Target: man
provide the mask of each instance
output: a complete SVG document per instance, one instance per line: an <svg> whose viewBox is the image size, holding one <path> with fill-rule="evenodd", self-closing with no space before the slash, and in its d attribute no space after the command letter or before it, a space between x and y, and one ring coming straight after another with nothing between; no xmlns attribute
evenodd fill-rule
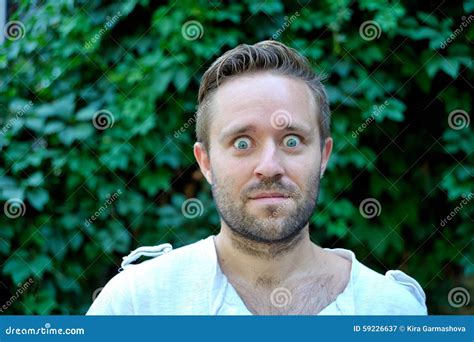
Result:
<svg viewBox="0 0 474 342"><path fill-rule="evenodd" d="M362 265L351 251L343 249L323 249L310 241L308 223L317 202L320 181L328 163L333 144L329 131L330 119L328 99L324 87L303 56L279 42L265 41L252 45L240 45L217 59L204 74L199 91L199 105L196 125L197 141L194 147L194 154L203 174L212 187L212 192L221 220L220 234L172 251L169 244L137 250L123 261L124 270L112 279L94 302L87 314L206 315L314 315L319 314L340 315L395 315L400 314L427 315L424 292L416 281L400 271L390 271L382 275ZM141 255L157 257L137 265L129 265Z"/></svg>

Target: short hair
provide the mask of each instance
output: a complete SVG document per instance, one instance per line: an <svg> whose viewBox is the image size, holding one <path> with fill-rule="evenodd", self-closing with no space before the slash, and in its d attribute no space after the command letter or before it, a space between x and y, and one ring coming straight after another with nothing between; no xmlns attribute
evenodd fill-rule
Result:
<svg viewBox="0 0 474 342"><path fill-rule="evenodd" d="M200 84L198 96L198 106L196 116L196 138L198 142L202 143L206 151L210 151L210 142L209 133L211 114L210 106L212 97L223 82L239 75L261 71L269 71L284 76L289 76L304 81L309 87L314 97L317 108L316 112L319 128L322 150L326 138L330 136L330 113L328 97L321 78L312 69L309 62L305 57L295 50L278 41L266 40L253 45L241 44L233 49L226 52L215 61L204 73Z"/></svg>

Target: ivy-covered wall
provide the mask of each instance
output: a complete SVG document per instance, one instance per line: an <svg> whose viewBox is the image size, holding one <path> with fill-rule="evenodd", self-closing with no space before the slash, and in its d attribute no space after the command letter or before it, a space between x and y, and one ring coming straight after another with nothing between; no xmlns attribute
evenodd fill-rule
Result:
<svg viewBox="0 0 474 342"><path fill-rule="evenodd" d="M0 238L0 309L2 314L84 314L101 287L117 272L122 256L138 246L168 242L177 247L218 232L220 223L208 187L194 161L193 148L197 91L201 75L216 57L240 43L253 43L267 39L278 39L302 52L325 78L332 109L332 135L336 146L323 180L319 204L311 220L311 237L322 246L354 249L360 260L383 274L387 269L401 269L416 278L425 289L430 314L474 314L474 208L473 204L474 138L470 122L473 106L473 78L474 1L455 2L391 1L238 1L192 1L162 2L142 0L112 1L7 1L7 19L3 29L4 41L0 46Z"/></svg>

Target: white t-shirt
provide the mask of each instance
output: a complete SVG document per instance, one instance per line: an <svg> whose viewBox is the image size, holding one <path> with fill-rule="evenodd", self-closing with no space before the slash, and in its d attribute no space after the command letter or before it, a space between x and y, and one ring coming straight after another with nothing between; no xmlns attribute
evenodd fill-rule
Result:
<svg viewBox="0 0 474 342"><path fill-rule="evenodd" d="M213 235L198 242L170 251L169 247L164 249L163 254L139 264L126 266L124 270L111 279L89 309L87 315L252 315L219 267ZM338 295L336 299L319 313L319 315L426 315L425 294L417 281L400 271L389 271L384 275L375 272L358 261L352 251L344 249L326 249L324 249L352 261L350 280L343 292ZM132 253L130 259L135 260L141 253Z"/></svg>

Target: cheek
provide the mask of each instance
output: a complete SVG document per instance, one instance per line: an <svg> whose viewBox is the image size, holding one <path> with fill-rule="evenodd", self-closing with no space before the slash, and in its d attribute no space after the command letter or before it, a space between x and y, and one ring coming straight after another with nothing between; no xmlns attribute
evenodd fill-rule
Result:
<svg viewBox="0 0 474 342"><path fill-rule="evenodd" d="M306 154L306 156L301 159L300 162L300 168L302 168L306 174L310 175L316 172L320 169L321 163L321 152L319 148L320 147L313 149L312 149L310 153Z"/></svg>
<svg viewBox="0 0 474 342"><path fill-rule="evenodd" d="M238 190L238 183L242 176L242 173L237 167L222 159L215 162L217 163L212 163L212 172L213 182L215 182L217 186L221 187L227 194L233 193Z"/></svg>
<svg viewBox="0 0 474 342"><path fill-rule="evenodd" d="M221 200L230 203L233 205L240 205L247 200L246 199L244 192L248 186L251 179L248 168L241 162L235 165L230 164L222 165L217 169L215 176L215 184L220 195Z"/></svg>
<svg viewBox="0 0 474 342"><path fill-rule="evenodd" d="M307 157L303 159L297 161L295 160L291 163L287 164L288 166L286 169L287 175L291 180L297 184L300 189L305 189L308 183L317 176L320 169L320 155L312 157Z"/></svg>
<svg viewBox="0 0 474 342"><path fill-rule="evenodd" d="M251 163L247 160L242 159L234 158L230 156L226 156L225 152L220 150L216 150L211 161L212 172L217 179L222 182L223 180L227 184L235 184L237 187L240 184L245 184L248 179L249 175L252 175Z"/></svg>

